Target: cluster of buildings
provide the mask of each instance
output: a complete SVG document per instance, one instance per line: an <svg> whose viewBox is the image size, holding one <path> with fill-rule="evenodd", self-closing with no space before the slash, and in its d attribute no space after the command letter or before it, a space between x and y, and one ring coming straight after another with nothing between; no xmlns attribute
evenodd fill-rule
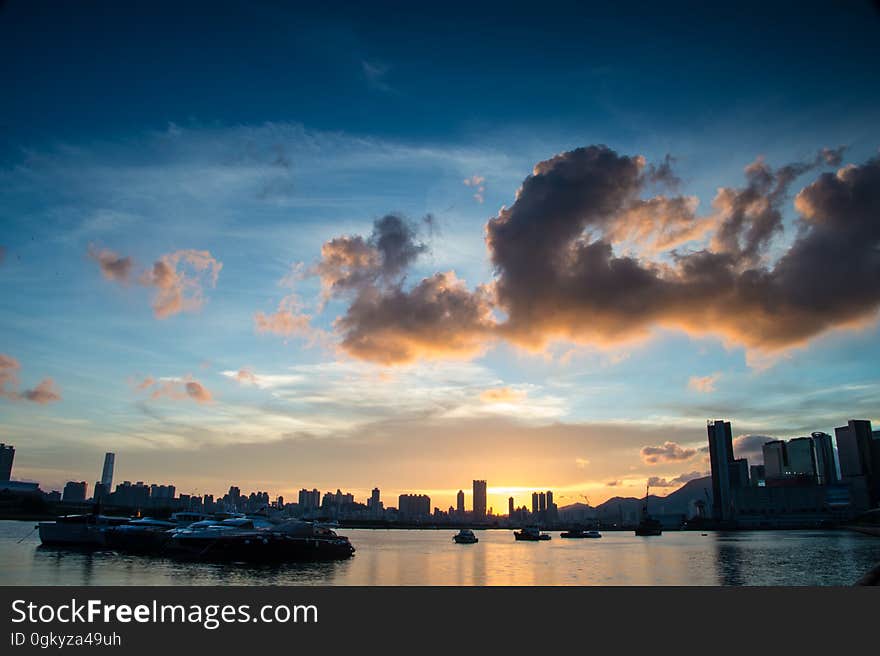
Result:
<svg viewBox="0 0 880 656"><path fill-rule="evenodd" d="M726 525L761 527L833 523L849 519L880 504L880 431L873 431L869 420L850 420L847 425L835 428L835 437L823 432L814 432L810 435L786 440L770 440L762 446L763 464L750 466L745 458L735 458L730 421L710 420L707 424L712 484L711 507L713 521Z"/></svg>

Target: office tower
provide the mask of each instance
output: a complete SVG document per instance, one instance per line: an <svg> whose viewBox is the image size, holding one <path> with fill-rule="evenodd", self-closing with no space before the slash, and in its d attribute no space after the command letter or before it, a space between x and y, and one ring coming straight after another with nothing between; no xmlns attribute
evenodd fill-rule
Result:
<svg viewBox="0 0 880 656"><path fill-rule="evenodd" d="M752 486L756 487L762 485L765 481L765 465L752 465L750 468L750 482Z"/></svg>
<svg viewBox="0 0 880 656"><path fill-rule="evenodd" d="M532 492L532 513L537 514L539 510L539 496L537 492Z"/></svg>
<svg viewBox="0 0 880 656"><path fill-rule="evenodd" d="M487 485L485 480L473 480L473 507L474 519L478 520L486 518L487 504Z"/></svg>
<svg viewBox="0 0 880 656"><path fill-rule="evenodd" d="M381 509L380 492L379 488L373 488L371 495L367 503L368 508L375 514L379 513L380 509Z"/></svg>
<svg viewBox="0 0 880 656"><path fill-rule="evenodd" d="M429 496L416 494L399 494L398 513L401 518L418 518L430 515L431 505Z"/></svg>
<svg viewBox="0 0 880 656"><path fill-rule="evenodd" d="M67 502L83 502L86 500L87 490L87 483L70 481L71 482L67 482L63 490L62 501Z"/></svg>
<svg viewBox="0 0 880 656"><path fill-rule="evenodd" d="M105 456L102 473L101 482L106 490L111 490L114 473L115 461L115 454L109 451Z"/></svg>
<svg viewBox="0 0 880 656"><path fill-rule="evenodd" d="M465 513L465 495L463 490L459 490L457 494L457 504L456 508L458 515L463 516Z"/></svg>
<svg viewBox="0 0 880 656"><path fill-rule="evenodd" d="M0 443L0 481L10 481L14 458L15 450L13 446Z"/></svg>
<svg viewBox="0 0 880 656"><path fill-rule="evenodd" d="M849 484L855 508L861 510L875 507L880 501L880 444L873 439L873 433L870 420L850 420L847 426L835 428L836 437L841 475L844 481Z"/></svg>
<svg viewBox="0 0 880 656"><path fill-rule="evenodd" d="M808 437L800 437L789 440L786 446L786 451L788 459L788 466L786 473L792 475L802 477L809 477L815 480L818 474L817 469L812 438Z"/></svg>
<svg viewBox="0 0 880 656"><path fill-rule="evenodd" d="M544 492L538 493L539 507L539 512L543 512L547 510L546 500L546 496Z"/></svg>
<svg viewBox="0 0 880 656"><path fill-rule="evenodd" d="M731 489L747 487L749 486L749 467L747 459L743 458L740 459L736 459L729 463L730 477L730 485Z"/></svg>
<svg viewBox="0 0 880 656"><path fill-rule="evenodd" d="M546 495L547 509L552 508L553 504L553 493L552 491L548 491L547 490Z"/></svg>
<svg viewBox="0 0 880 656"><path fill-rule="evenodd" d="M726 521L732 518L731 491L731 484L730 477L733 460L732 436L730 423L722 420L711 420L707 422L713 495L713 518L718 521Z"/></svg>
<svg viewBox="0 0 880 656"><path fill-rule="evenodd" d="M823 432L813 432L811 436L813 443L816 462L818 481L820 485L832 485L838 482L838 478L833 446L831 436Z"/></svg>
<svg viewBox="0 0 880 656"><path fill-rule="evenodd" d="M765 471L765 476L766 480L782 478L788 469L788 461L785 442L781 440L775 440L765 443L762 447Z"/></svg>
<svg viewBox="0 0 880 656"><path fill-rule="evenodd" d="M511 495L508 500L508 514L511 518L514 514L515 507L514 504L514 499Z"/></svg>

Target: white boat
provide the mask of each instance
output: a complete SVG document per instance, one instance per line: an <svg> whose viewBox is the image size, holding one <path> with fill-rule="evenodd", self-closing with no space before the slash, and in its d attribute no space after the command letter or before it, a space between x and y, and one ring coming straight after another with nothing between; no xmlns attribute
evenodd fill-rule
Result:
<svg viewBox="0 0 880 656"><path fill-rule="evenodd" d="M38 525L41 542L46 545L101 546L106 546L106 531L114 527L126 524L131 520L125 517L116 517L97 514L89 514L87 515L71 515L58 517L55 521L41 522Z"/></svg>

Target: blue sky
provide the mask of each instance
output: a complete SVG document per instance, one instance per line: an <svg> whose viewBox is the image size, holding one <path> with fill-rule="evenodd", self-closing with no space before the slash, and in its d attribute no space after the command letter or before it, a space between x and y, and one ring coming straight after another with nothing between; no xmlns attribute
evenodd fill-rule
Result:
<svg viewBox="0 0 880 656"><path fill-rule="evenodd" d="M445 5L435 10L349 6L331 12L274 3L148 4L7 2L0 9L0 80L7 91L0 106L0 345L18 364L16 393L0 399L0 438L17 446L16 475L56 487L69 479L96 479L104 450L116 450L119 478L176 483L181 490L221 493L229 483L288 495L301 487L430 491L442 507L473 478L488 478L500 505L509 490L553 487L572 500L638 493L648 475L668 478L708 469L700 454L651 465L640 458L640 448L672 441L690 450L704 445L706 417L731 418L736 432L788 437L841 424L853 416L877 420L879 334L873 318L852 329L826 331L758 362L742 344L656 325L648 338L613 345L554 339L533 353L502 339L488 342L468 357L422 358L392 367L341 351L334 320L345 313L351 298L333 297L322 307L320 279L302 274L320 260L323 244L342 235L370 235L374 221L392 212L421 225L418 239L428 247L405 274L404 290L437 272L452 271L471 288L495 279L484 239L487 221L515 202L517 190L538 162L592 143L656 164L671 154L682 194L698 198L697 215L709 216L717 188L744 186L744 168L760 156L772 167L810 160L820 148L846 146L842 164L860 165L876 155L880 140L877 28L880 16L868 3L844 3L832 9L804 4L660 7L630 4L623 10L561 3L543 7ZM221 265L215 283L194 271L199 305L158 320L152 307L158 290L138 278L165 255L187 250L206 251ZM255 330L254 314L271 314L292 293L312 320L310 334L284 336ZM797 177L782 206L786 230L772 242L767 257L783 253L798 235L793 197L829 166ZM103 276L89 249L132 258L132 276L125 285ZM50 377L61 399L43 405L20 396ZM196 380L212 397L204 404L185 391ZM501 401L486 402L486 390L504 390ZM241 383L234 375L242 369L255 375ZM435 220L431 230L418 222L429 213Z"/></svg>

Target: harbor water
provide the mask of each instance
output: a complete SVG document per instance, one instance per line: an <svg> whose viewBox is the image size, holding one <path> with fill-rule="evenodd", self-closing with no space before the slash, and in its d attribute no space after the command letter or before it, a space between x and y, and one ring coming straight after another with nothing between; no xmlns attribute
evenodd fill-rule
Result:
<svg viewBox="0 0 880 656"><path fill-rule="evenodd" d="M880 539L845 531L764 531L728 533L666 532L660 537L637 537L631 532L605 531L601 539L563 539L554 531L552 540L544 542L515 541L511 530L477 530L478 544L460 546L452 541L455 530L398 530L338 529L339 534L348 535L358 552L346 561L262 566L255 565L182 562L161 557L120 554L107 550L89 551L41 546L33 521L0 521L0 585L421 585L733 585L850 585L880 561Z"/></svg>

